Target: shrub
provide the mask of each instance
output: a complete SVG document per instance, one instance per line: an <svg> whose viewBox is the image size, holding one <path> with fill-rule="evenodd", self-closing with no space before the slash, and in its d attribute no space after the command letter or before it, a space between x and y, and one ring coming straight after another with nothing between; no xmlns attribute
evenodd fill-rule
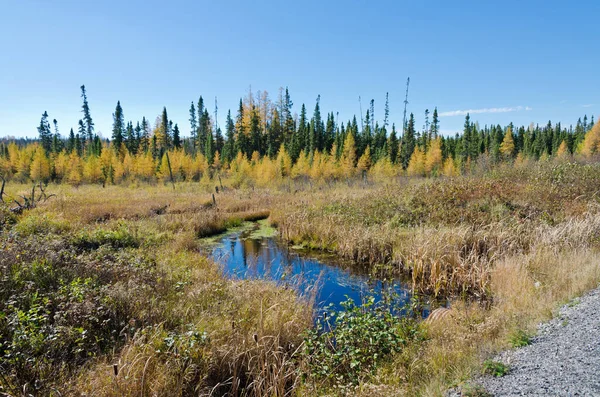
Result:
<svg viewBox="0 0 600 397"><path fill-rule="evenodd" d="M483 362L483 373L491 375L495 377L501 377L505 375L509 372L509 366L501 362L495 361L489 359Z"/></svg>
<svg viewBox="0 0 600 397"><path fill-rule="evenodd" d="M374 297L370 297L361 305L357 305L350 299L342 303L343 310L333 311L330 306L323 319L318 321L315 329L307 331L304 341L304 349L302 353L308 365L308 375L318 380L325 380L338 385L358 384L362 376L373 373L377 366L390 355L401 351L410 339L416 338L419 334L419 329L416 322L407 318L397 317L390 308L380 304L375 304ZM332 318L333 324L327 320L328 315Z"/></svg>
<svg viewBox="0 0 600 397"><path fill-rule="evenodd" d="M512 346L516 348L521 347L528 346L531 342L531 336L526 332L521 329L518 329L511 333L509 340Z"/></svg>

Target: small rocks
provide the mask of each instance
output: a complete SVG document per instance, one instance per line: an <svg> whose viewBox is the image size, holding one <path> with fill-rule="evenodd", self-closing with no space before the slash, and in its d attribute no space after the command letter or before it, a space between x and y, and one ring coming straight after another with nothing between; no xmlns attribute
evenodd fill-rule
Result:
<svg viewBox="0 0 600 397"><path fill-rule="evenodd" d="M539 325L538 336L532 339L531 345L521 348L504 352L493 360L510 364L510 373L500 378L486 376L474 381L493 396L539 396L543 395L560 396L600 396L600 287L569 304L562 307L559 315L547 323Z"/></svg>

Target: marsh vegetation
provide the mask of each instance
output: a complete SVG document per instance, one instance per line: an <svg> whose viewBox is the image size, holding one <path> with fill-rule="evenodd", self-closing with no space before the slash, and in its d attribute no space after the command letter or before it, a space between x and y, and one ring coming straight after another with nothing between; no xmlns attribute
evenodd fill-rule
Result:
<svg viewBox="0 0 600 397"><path fill-rule="evenodd" d="M0 311L1 389L8 395L301 395L305 394L436 395L480 372L483 361L498 349L525 343L538 321L550 317L556 306L599 284L600 268L596 259L600 240L599 165L547 161L523 167L499 166L491 172L443 179L394 179L384 183L361 179L342 183L294 183L268 189L226 189L212 197L213 190L198 184L154 185L131 187L47 185L46 190L57 196L18 215L6 203L1 210ZM450 314L425 324L406 307L403 316L395 315L385 299L344 302L344 311L330 313L336 327L320 327L313 314L315 295L303 294L272 279L232 277L202 249L204 237L265 217L283 243L334 254L376 279L404 277L412 294L449 299ZM30 191L30 186L8 183L5 188L9 197Z"/></svg>

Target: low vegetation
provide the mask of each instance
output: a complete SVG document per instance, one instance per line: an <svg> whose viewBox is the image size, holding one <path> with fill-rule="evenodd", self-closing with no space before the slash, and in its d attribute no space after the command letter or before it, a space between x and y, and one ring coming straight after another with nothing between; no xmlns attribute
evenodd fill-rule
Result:
<svg viewBox="0 0 600 397"><path fill-rule="evenodd" d="M370 177L334 183L295 180L269 189L233 188L234 178L223 178L219 194L202 184L142 185L135 187L49 185L45 190L57 196L19 214L10 210L10 202L0 207L0 391L8 395L225 395L275 396L317 394L342 395L442 395L447 388L465 384L473 375L497 368L485 360L500 349L527 345L538 321L550 318L558 304L568 302L600 282L600 266L596 260L600 243L600 165L549 161L515 166L501 166L471 175L434 179L396 177L383 182ZM345 310L314 321L311 299L266 281L226 280L218 267L199 252L199 239L265 217L289 243L332 252L369 270L376 277L405 276L416 294L450 300L450 313L427 323L370 300L345 304ZM6 184L6 196L14 197L31 190L31 185Z"/></svg>

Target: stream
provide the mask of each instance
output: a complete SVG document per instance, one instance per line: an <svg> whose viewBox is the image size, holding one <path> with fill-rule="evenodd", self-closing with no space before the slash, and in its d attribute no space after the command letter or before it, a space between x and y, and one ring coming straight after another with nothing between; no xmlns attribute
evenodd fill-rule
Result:
<svg viewBox="0 0 600 397"><path fill-rule="evenodd" d="M409 302L411 297L408 285L399 281L387 282L369 277L368 273L341 261L338 257L289 246L278 238L275 229L266 227L264 223L251 223L241 230L217 236L207 248L209 256L223 267L224 275L234 279L265 279L295 288L304 296L315 296L315 310L320 311L331 304L336 311L342 308L341 303L351 298L358 305L367 296L374 296L376 302L381 300L384 293L392 292L394 297L394 306L399 307Z"/></svg>

